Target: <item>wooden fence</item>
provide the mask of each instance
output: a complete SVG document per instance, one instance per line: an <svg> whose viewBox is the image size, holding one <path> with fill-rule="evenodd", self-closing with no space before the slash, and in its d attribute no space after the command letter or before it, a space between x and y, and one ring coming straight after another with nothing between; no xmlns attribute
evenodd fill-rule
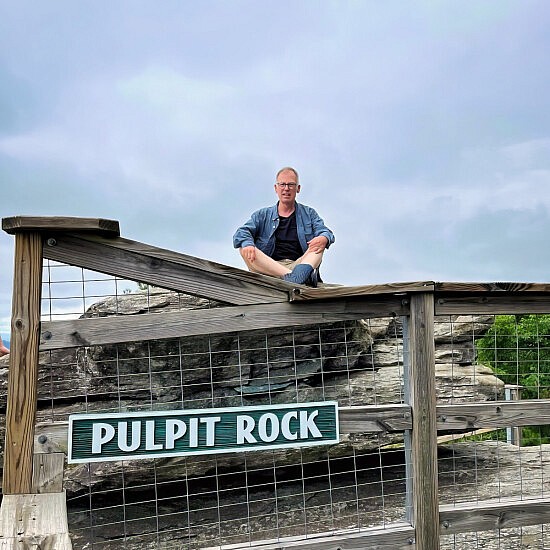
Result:
<svg viewBox="0 0 550 550"><path fill-rule="evenodd" d="M392 316L403 317L407 322L409 339L408 360L410 387L404 404L343 407L340 412L340 433L403 431L410 433L412 470L411 515L408 521L379 529L301 537L286 541L254 544L259 548L396 548L438 549L440 535L542 524L550 517L550 498L439 506L438 496L437 430L470 430L550 424L550 400L498 401L446 405L436 403L434 345L434 315L550 313L550 284L513 283L438 283L429 281L352 287L336 286L314 289L294 286L289 283L121 238L117 222L103 219L15 217L2 219L2 229L16 237L11 343L4 452L3 495L0 530L2 548L18 548L22 543L43 548L71 548L61 483L63 456L48 456L43 434L56 432L55 425L36 431L38 351L250 330ZM157 316L141 315L40 322L41 281L44 258L225 303L225 307L192 311L176 311Z"/></svg>

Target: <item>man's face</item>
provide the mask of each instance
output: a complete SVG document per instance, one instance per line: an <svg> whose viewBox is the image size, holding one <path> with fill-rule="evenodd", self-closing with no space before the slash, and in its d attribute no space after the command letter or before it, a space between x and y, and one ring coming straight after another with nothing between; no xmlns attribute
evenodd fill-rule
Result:
<svg viewBox="0 0 550 550"><path fill-rule="evenodd" d="M277 178L277 182L274 187L280 202L284 204L291 204L295 202L296 196L300 190L300 186L297 182L296 176L293 171L288 170L280 173Z"/></svg>

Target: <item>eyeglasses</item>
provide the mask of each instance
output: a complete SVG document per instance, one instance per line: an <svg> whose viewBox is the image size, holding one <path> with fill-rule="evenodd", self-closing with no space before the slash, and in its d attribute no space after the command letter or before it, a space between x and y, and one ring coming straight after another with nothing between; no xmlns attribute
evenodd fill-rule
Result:
<svg viewBox="0 0 550 550"><path fill-rule="evenodd" d="M286 183L282 182L284 183L277 182L276 185L281 188L293 189L297 187L298 184L293 182Z"/></svg>

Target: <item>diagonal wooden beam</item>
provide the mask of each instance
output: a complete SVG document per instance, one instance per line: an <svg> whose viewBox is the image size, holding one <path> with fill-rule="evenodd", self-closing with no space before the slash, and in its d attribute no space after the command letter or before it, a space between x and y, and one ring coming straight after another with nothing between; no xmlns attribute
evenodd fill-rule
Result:
<svg viewBox="0 0 550 550"><path fill-rule="evenodd" d="M122 238L104 238L92 235L80 234L54 234L45 234L43 254L45 258L104 273L198 296L237 305L261 303L288 302L288 293L293 289L292 285L276 278L259 275L246 271Z"/></svg>

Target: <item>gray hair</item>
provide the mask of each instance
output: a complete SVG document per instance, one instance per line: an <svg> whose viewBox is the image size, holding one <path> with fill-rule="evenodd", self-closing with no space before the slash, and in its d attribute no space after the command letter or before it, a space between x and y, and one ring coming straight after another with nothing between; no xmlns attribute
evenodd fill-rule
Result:
<svg viewBox="0 0 550 550"><path fill-rule="evenodd" d="M277 179L281 173L286 171L290 171L294 173L296 177L296 183L299 183L299 177L298 172L292 167L289 166L281 168L277 173L276 176Z"/></svg>

